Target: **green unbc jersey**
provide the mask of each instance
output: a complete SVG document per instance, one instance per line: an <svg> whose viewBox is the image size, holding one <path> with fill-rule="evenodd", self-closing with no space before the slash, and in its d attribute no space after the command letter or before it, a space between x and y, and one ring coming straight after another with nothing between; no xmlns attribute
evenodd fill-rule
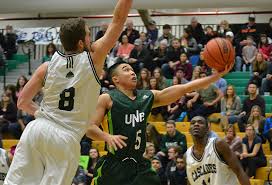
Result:
<svg viewBox="0 0 272 185"><path fill-rule="evenodd" d="M141 158L145 150L146 144L146 122L152 108L154 97L153 93L148 90L135 90L136 96L135 100L132 100L120 91L115 89L109 92L109 94L113 102L111 110L108 111L108 126L110 134L119 135L123 135L129 138L126 141L127 147L118 150L113 152L116 157L121 158L132 157L136 159Z"/></svg>

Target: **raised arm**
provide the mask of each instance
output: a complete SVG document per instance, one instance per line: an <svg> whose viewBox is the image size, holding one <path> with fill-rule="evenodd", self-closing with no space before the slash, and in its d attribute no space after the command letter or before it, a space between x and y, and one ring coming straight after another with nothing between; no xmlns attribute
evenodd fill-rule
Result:
<svg viewBox="0 0 272 185"><path fill-rule="evenodd" d="M109 52L114 46L116 42L119 38L123 29L124 24L126 20L130 9L132 5L132 0L119 0L116 6L113 14L113 18L112 22L109 26L104 36L95 42L93 44L91 48L92 55L95 65L98 70L103 67L105 58Z"/></svg>
<svg viewBox="0 0 272 185"><path fill-rule="evenodd" d="M217 139L216 144L216 148L219 154L219 155L223 157L223 159L232 170L237 176L238 179L241 185L250 185L249 179L242 168L238 159L235 154L231 151L228 144L224 141L220 139Z"/></svg>
<svg viewBox="0 0 272 185"><path fill-rule="evenodd" d="M20 95L17 103L18 109L20 109L26 112L31 115L34 115L35 111L38 110L39 106L34 102L33 101L34 96L42 89L45 77L47 70L48 64L49 63L45 62L37 69L31 78L28 82L24 87L21 94Z"/></svg>
<svg viewBox="0 0 272 185"><path fill-rule="evenodd" d="M161 91L152 91L154 94L155 100L154 98L154 103L153 107L157 107L165 105L167 105L176 101L181 98L184 94L203 88L214 82L215 82L221 77L222 73L218 73L211 75L211 76L200 79L195 80L190 82L186 84L172 86L165 89Z"/></svg>

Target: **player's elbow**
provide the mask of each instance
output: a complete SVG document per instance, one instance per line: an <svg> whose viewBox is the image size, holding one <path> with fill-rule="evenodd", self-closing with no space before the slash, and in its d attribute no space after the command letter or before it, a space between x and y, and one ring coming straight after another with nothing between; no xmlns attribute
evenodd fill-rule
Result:
<svg viewBox="0 0 272 185"><path fill-rule="evenodd" d="M20 95L17 102L17 106L19 108L17 109L24 110L27 105L27 100L21 96Z"/></svg>

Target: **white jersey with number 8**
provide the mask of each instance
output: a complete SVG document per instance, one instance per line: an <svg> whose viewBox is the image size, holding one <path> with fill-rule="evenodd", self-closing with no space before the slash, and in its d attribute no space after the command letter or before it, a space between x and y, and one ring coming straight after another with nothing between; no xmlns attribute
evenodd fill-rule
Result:
<svg viewBox="0 0 272 185"><path fill-rule="evenodd" d="M58 51L53 56L51 61L49 62L43 90L44 94L44 98L42 102L39 110L36 115L37 117L41 116L51 120L71 131L78 137L80 138L84 135L90 119L91 114L95 111L96 104L100 91L100 86L99 79L95 71L94 65L91 58L90 53L85 51L79 54L64 55Z"/></svg>

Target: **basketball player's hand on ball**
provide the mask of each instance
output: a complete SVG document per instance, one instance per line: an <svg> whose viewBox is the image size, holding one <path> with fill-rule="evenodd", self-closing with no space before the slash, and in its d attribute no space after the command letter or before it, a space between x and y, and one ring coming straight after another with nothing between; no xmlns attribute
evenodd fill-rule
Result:
<svg viewBox="0 0 272 185"><path fill-rule="evenodd" d="M113 148L115 151L119 149L117 148L122 149L124 147L128 146L127 145L125 142L125 140L129 139L125 136L119 135L111 135L109 134L106 140L106 141L110 148L111 149Z"/></svg>
<svg viewBox="0 0 272 185"><path fill-rule="evenodd" d="M224 71L220 72L219 73L219 74L221 77L225 75L233 68L234 64L235 63L228 63L225 67Z"/></svg>

